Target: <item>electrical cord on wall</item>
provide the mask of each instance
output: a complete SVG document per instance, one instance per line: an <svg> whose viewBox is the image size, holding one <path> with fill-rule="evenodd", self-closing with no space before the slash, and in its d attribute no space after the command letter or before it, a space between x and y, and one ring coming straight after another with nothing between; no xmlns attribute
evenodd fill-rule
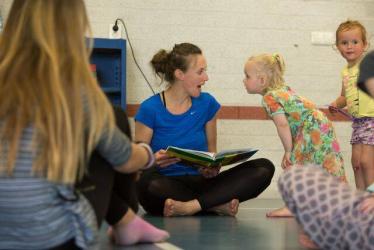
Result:
<svg viewBox="0 0 374 250"><path fill-rule="evenodd" d="M133 59L137 67L141 73L143 77L147 83L149 87L153 93L154 95L155 93L155 92L147 78L139 65L136 59L131 42L127 31L127 28L124 21L120 18L117 18L113 27L112 26L113 31L117 32L119 30L118 25L118 21L121 22L124 28L127 40L128 43L132 54Z"/></svg>

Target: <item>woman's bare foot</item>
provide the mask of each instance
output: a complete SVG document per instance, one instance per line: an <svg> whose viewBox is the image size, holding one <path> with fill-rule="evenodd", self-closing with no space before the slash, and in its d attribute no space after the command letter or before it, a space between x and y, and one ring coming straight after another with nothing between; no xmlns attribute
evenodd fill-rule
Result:
<svg viewBox="0 0 374 250"><path fill-rule="evenodd" d="M304 247L310 249L319 249L317 245L304 233L300 233L299 236L299 243Z"/></svg>
<svg viewBox="0 0 374 250"><path fill-rule="evenodd" d="M165 201L164 206L164 210L163 212L164 216L168 217L175 216L181 216L192 215L200 211L201 211L201 207L199 203L196 199L190 201L184 202L174 200L169 198Z"/></svg>
<svg viewBox="0 0 374 250"><path fill-rule="evenodd" d="M282 207L282 208L277 209L267 213L266 216L269 217L293 217L293 215L290 210L286 207Z"/></svg>
<svg viewBox="0 0 374 250"><path fill-rule="evenodd" d="M239 200L237 199L232 199L231 201L221 205L219 205L208 210L215 212L220 215L230 216L234 216L237 214L239 206Z"/></svg>

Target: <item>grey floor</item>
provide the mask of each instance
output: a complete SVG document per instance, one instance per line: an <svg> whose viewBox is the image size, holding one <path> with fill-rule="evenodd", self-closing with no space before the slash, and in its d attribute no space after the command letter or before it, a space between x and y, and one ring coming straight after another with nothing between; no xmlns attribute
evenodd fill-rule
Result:
<svg viewBox="0 0 374 250"><path fill-rule="evenodd" d="M105 233L105 227L101 229L100 249L113 249L117 250L126 249L142 250L175 249L212 249L216 250L223 249L249 249L284 250L299 250L306 249L299 245L298 238L299 228L293 218L278 218L276 219L266 218L265 213L273 208L277 208L283 205L282 200L256 199L241 204L238 213L236 217L214 216L195 216L170 218L156 217L146 215L142 216L148 221L160 228L167 230L171 235L170 239L165 243L157 244L141 244L129 247L120 247L112 245L108 240Z"/></svg>

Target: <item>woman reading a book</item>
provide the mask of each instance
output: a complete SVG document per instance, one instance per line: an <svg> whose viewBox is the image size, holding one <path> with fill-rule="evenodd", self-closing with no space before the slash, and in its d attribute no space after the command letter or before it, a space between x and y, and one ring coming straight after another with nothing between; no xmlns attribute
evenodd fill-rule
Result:
<svg viewBox="0 0 374 250"><path fill-rule="evenodd" d="M217 148L216 116L220 106L213 96L200 90L208 79L206 59L198 47L189 43L182 43L174 46L171 51L161 50L152 57L151 64L154 71L162 80L168 83L166 90L149 98L142 103L135 119L135 140L149 143L155 153L156 166L143 172L138 183L138 193L140 203L147 212L154 215L175 216L191 215L201 212L211 212L223 215L235 216L238 211L239 203L256 197L267 188L271 181L274 171L274 165L267 159L257 159L244 162L225 171L220 172L220 166L212 168L187 165L177 158L168 156L165 151L168 146L173 146L187 149L216 152Z"/></svg>

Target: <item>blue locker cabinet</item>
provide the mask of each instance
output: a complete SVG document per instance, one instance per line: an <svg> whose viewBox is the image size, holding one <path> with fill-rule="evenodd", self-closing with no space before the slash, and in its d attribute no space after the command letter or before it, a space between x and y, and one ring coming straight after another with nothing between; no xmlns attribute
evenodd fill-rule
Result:
<svg viewBox="0 0 374 250"><path fill-rule="evenodd" d="M122 39L116 39L94 38L94 46L91 57L91 64L96 65L96 75L99 83L101 87L108 97L113 104L121 106L125 111L126 107L126 40Z"/></svg>

